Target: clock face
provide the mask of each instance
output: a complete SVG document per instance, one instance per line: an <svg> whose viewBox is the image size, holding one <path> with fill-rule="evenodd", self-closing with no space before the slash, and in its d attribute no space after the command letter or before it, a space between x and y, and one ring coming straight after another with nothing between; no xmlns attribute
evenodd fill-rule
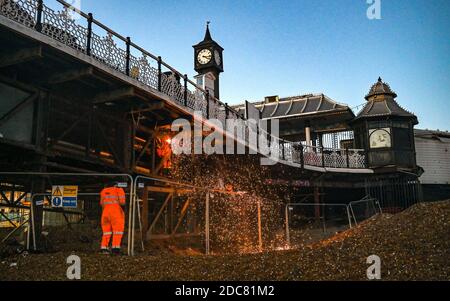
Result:
<svg viewBox="0 0 450 301"><path fill-rule="evenodd" d="M214 54L216 63L217 65L221 65L221 59L219 51L215 50Z"/></svg>
<svg viewBox="0 0 450 301"><path fill-rule="evenodd" d="M210 62L212 58L212 54L210 50L208 49L202 49L198 54L197 59L199 63L203 65L206 64Z"/></svg>
<svg viewBox="0 0 450 301"><path fill-rule="evenodd" d="M380 129L372 130L369 131L370 141L370 148L388 148L392 146L391 139L391 132L390 128L384 128Z"/></svg>

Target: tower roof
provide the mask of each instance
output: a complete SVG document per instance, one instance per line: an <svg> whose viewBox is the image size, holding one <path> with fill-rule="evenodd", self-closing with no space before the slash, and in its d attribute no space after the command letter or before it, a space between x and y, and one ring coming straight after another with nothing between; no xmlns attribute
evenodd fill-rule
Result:
<svg viewBox="0 0 450 301"><path fill-rule="evenodd" d="M207 23L205 35L203 42L213 41L212 37L211 36L210 29L209 31L209 26L210 22L208 21Z"/></svg>
<svg viewBox="0 0 450 301"><path fill-rule="evenodd" d="M377 83L373 84L369 92L364 99L368 100L374 96L379 95L386 95L391 96L396 99L397 95L395 92L394 93L388 84L382 81L381 77L379 77Z"/></svg>
<svg viewBox="0 0 450 301"><path fill-rule="evenodd" d="M414 114L408 111L399 105L395 99L398 95L390 88L389 84L382 82L381 76L376 83L372 86L369 92L365 98L368 102L361 111L360 111L355 119L387 116L406 117L410 118L414 120L416 124L418 123L417 118Z"/></svg>
<svg viewBox="0 0 450 301"><path fill-rule="evenodd" d="M210 45L214 45L219 48L223 50L223 49L217 42L212 39L212 37L209 26L210 24L209 20L206 24L206 29L204 39L199 43L193 46L194 48L196 47Z"/></svg>
<svg viewBox="0 0 450 301"><path fill-rule="evenodd" d="M265 119L298 117L314 115L326 113L347 112L352 115L350 118L355 117L348 106L336 102L330 98L323 94L309 94L307 95L295 96L291 97L279 98L275 101L271 102L261 101L263 102L254 102L255 107L261 112L261 118ZM238 105L233 107L243 114L245 110L245 105Z"/></svg>

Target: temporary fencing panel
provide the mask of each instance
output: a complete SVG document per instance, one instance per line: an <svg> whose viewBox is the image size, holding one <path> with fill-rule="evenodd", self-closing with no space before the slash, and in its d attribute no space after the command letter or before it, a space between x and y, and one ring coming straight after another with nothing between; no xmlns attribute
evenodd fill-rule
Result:
<svg viewBox="0 0 450 301"><path fill-rule="evenodd" d="M288 246L293 246L318 241L329 237L339 232L347 230L352 226L351 219L351 215L348 206L344 204L306 203L286 204L285 215L286 238Z"/></svg>
<svg viewBox="0 0 450 301"><path fill-rule="evenodd" d="M99 244L102 234L100 223L102 209L100 205L100 192L103 188L117 184L125 190L129 206L132 197L134 185L132 176L125 174L46 173L20 172L0 172L0 182L12 183L26 191L34 192L28 198L24 198L20 203L7 205L13 208L17 207L29 213L29 223L24 224L28 234L25 241L21 239L19 243L32 250L47 251L69 250L96 251L100 248ZM76 188L65 200L65 204L71 208L59 207L63 198L51 197L55 186ZM7 245L15 242L18 230L14 235L10 235L3 243ZM35 216L37 210L42 211L42 220L38 221L38 216ZM39 188L31 184L36 181L40 183ZM125 207L125 212L129 211Z"/></svg>

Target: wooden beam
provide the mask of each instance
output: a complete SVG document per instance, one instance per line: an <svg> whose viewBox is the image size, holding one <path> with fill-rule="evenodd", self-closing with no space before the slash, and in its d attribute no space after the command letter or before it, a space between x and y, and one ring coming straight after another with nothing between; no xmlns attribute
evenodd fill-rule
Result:
<svg viewBox="0 0 450 301"><path fill-rule="evenodd" d="M15 51L11 54L4 54L0 56L0 68L1 68L18 64L26 62L43 57L42 52L42 48L43 47L39 46L33 48L23 49Z"/></svg>
<svg viewBox="0 0 450 301"><path fill-rule="evenodd" d="M139 124L136 129L138 129L136 130L150 135L154 135L157 130L158 129L152 129L144 126L140 124Z"/></svg>
<svg viewBox="0 0 450 301"><path fill-rule="evenodd" d="M170 160L171 154L169 155L167 155L162 158L155 170L151 171L153 172L153 175L158 175L166 162L166 161Z"/></svg>
<svg viewBox="0 0 450 301"><path fill-rule="evenodd" d="M50 84L57 84L72 81L77 80L85 76L92 75L93 73L93 66L83 68L79 69L70 70L52 75L48 80L49 85Z"/></svg>
<svg viewBox="0 0 450 301"><path fill-rule="evenodd" d="M160 101L161 102L158 102L150 104L142 109L133 111L129 113L132 114L139 113L150 112L161 109L163 109L165 106L164 102Z"/></svg>
<svg viewBox="0 0 450 301"><path fill-rule="evenodd" d="M149 186L145 188L147 189L145 190L152 192L165 193L169 193L186 194L191 193L194 191L191 189L178 189L167 187Z"/></svg>
<svg viewBox="0 0 450 301"><path fill-rule="evenodd" d="M93 102L95 104L101 104L115 101L120 100L124 98L136 97L137 95L134 88L132 87L124 87L126 88L121 88L117 90L105 92L101 93L94 97Z"/></svg>
<svg viewBox="0 0 450 301"><path fill-rule="evenodd" d="M102 125L96 116L94 114L94 120L97 125L97 127L100 131L101 135L102 136L104 141L106 142L109 149L113 154L114 160L115 165L119 165L122 170L123 168L123 164L122 160L119 156L115 148L111 143L109 139L104 130Z"/></svg>
<svg viewBox="0 0 450 301"><path fill-rule="evenodd" d="M21 196L16 200L15 201L13 200L14 201L14 205L17 205L18 204L26 197L27 193L28 192L23 192Z"/></svg>
<svg viewBox="0 0 450 301"><path fill-rule="evenodd" d="M0 195L3 199L5 201L10 204L12 204L12 203L6 196L2 190L0 190Z"/></svg>
<svg viewBox="0 0 450 301"><path fill-rule="evenodd" d="M147 239L151 236L151 233L153 229L156 225L165 208L166 208L169 201L173 196L173 193L169 193L166 198L158 213L157 214L149 228L146 235Z"/></svg>
<svg viewBox="0 0 450 301"><path fill-rule="evenodd" d="M50 148L54 147L57 143L67 135L74 129L86 118L90 116L91 112L89 111L82 115L69 126L66 130L50 143L49 148Z"/></svg>
<svg viewBox="0 0 450 301"><path fill-rule="evenodd" d="M173 230L171 234L172 236L175 235L176 232L180 226L185 216L190 205L191 199L192 198L188 198L185 203L181 211L180 216L178 220L177 224Z"/></svg>
<svg viewBox="0 0 450 301"><path fill-rule="evenodd" d="M157 129L150 133L148 138L146 142L141 151L135 159L134 162L133 168L137 166L141 159L143 155L147 152L148 148L152 142L155 143L155 136L158 134L159 130Z"/></svg>
<svg viewBox="0 0 450 301"><path fill-rule="evenodd" d="M2 212L0 212L1 215L11 224L14 228L18 226L10 220L8 216L7 216Z"/></svg>

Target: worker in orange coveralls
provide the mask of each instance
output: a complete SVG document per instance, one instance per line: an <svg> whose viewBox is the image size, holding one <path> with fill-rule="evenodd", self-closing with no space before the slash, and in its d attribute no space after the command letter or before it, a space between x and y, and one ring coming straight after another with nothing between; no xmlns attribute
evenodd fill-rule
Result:
<svg viewBox="0 0 450 301"><path fill-rule="evenodd" d="M124 190L116 186L104 188L101 192L101 198L100 203L103 209L101 223L103 234L101 244L101 250L103 254L109 254L109 245L112 236L112 246L111 250L112 254L120 255L121 243L124 232L125 224L125 216L121 206L124 206L126 199Z"/></svg>
<svg viewBox="0 0 450 301"><path fill-rule="evenodd" d="M163 168L166 169L170 169L171 167L171 162L170 157L172 153L171 145L172 139L168 136L164 136L158 141L157 146L157 155L164 160L163 164Z"/></svg>

